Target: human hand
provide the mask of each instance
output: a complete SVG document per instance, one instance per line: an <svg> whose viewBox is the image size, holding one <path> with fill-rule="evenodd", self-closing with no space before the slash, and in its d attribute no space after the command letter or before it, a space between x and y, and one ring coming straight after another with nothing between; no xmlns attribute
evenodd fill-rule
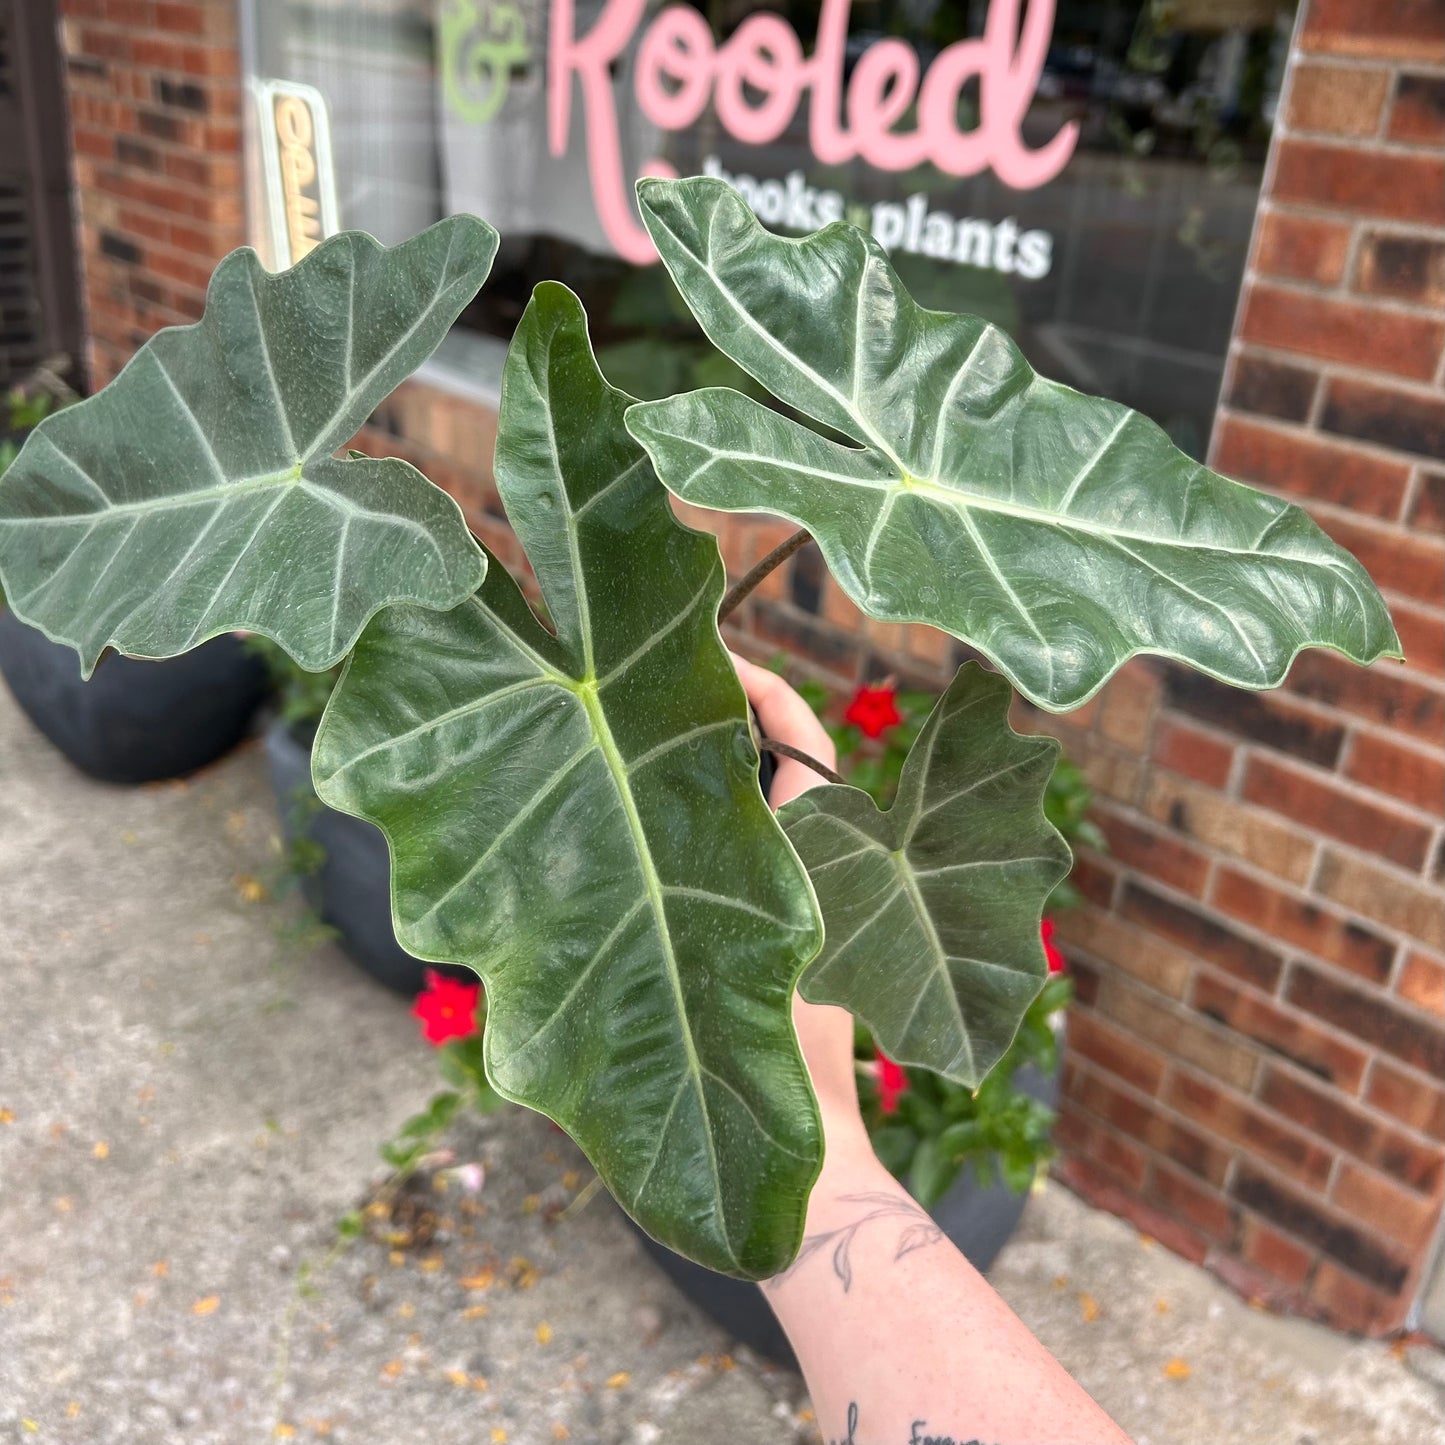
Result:
<svg viewBox="0 0 1445 1445"><path fill-rule="evenodd" d="M829 1163L861 1149L871 1153L858 1102L854 1061L854 1025L852 1015L838 1006L809 1004L795 993L793 1010L794 1022L822 1115ZM765 736L790 745L831 768L837 767L834 743L807 703L783 678L732 653L735 667ZM820 774L794 759L778 756L768 802L775 809L825 780Z"/></svg>

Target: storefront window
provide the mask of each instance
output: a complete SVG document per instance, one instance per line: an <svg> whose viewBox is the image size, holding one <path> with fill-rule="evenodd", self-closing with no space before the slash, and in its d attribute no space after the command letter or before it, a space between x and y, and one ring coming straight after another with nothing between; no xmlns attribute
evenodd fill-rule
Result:
<svg viewBox="0 0 1445 1445"><path fill-rule="evenodd" d="M494 274L459 326L449 364L485 379L536 281L555 276L585 300L602 364L615 384L644 397L704 384L749 384L696 333L652 256L630 200L634 178L648 170L727 177L768 225L788 234L844 218L873 231L923 305L984 315L1009 331L1042 373L1144 410L1196 456L1205 446L1233 318L1292 21L1293 0L826 0L761 10L741 0L668 5L625 0L252 0L246 5L253 79L315 87L327 107L339 221L395 243L445 214L466 209L488 218L504 236Z"/></svg>

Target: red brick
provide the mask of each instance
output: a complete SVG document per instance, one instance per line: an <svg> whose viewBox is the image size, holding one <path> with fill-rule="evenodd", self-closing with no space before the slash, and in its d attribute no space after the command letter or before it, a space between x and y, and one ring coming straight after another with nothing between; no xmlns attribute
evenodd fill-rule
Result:
<svg viewBox="0 0 1445 1445"><path fill-rule="evenodd" d="M1392 603L1391 612L1408 666L1415 670L1429 673L1438 677L1445 677L1445 617L1437 611L1415 607L1397 600ZM1434 795L1419 795L1427 798L1440 796L1438 788Z"/></svg>
<svg viewBox="0 0 1445 1445"><path fill-rule="evenodd" d="M1430 154L1404 154L1343 145L1285 139L1275 144L1274 200L1329 208L1376 218L1439 225L1445 214L1445 161Z"/></svg>
<svg viewBox="0 0 1445 1445"><path fill-rule="evenodd" d="M1180 1113L1212 1132L1242 1146L1250 1157L1265 1159L1283 1172L1318 1190L1325 1187L1335 1157L1332 1151L1315 1142L1306 1135L1288 1127L1235 1094L1181 1070L1174 1071L1169 1086L1166 1101Z"/></svg>
<svg viewBox="0 0 1445 1445"><path fill-rule="evenodd" d="M1260 274L1336 286L1343 280L1350 246L1351 227L1348 223L1321 220L1280 211L1269 211L1260 219L1253 265Z"/></svg>
<svg viewBox="0 0 1445 1445"><path fill-rule="evenodd" d="M1314 131L1353 137L1373 136L1377 132L1390 87L1390 72L1382 68L1348 67L1298 63L1290 80L1286 109L1286 123L1291 131Z"/></svg>
<svg viewBox="0 0 1445 1445"><path fill-rule="evenodd" d="M185 48L174 40L161 35L136 35L130 44L135 65L152 70L178 71L181 67Z"/></svg>
<svg viewBox="0 0 1445 1445"><path fill-rule="evenodd" d="M208 29L206 7L195 3L166 3L162 0L157 7L157 24L167 31L185 34L203 34Z"/></svg>
<svg viewBox="0 0 1445 1445"><path fill-rule="evenodd" d="M189 45L184 48L181 69L188 76L218 80L234 80L239 74L239 55L234 47L222 45L211 46ZM231 92L216 106L216 110L237 108L235 93Z"/></svg>
<svg viewBox="0 0 1445 1445"><path fill-rule="evenodd" d="M1082 1009L1095 1007L1102 982L1098 966L1093 961L1069 956L1069 971L1073 984L1075 1005Z"/></svg>
<svg viewBox="0 0 1445 1445"><path fill-rule="evenodd" d="M1445 242L1428 238L1371 232L1362 239L1354 282L1355 290L1364 294L1413 303L1437 313L1445 303Z"/></svg>
<svg viewBox="0 0 1445 1445"><path fill-rule="evenodd" d="M1433 1075L1445 1074L1445 1033L1417 1013L1400 1008L1375 990L1351 984L1297 962L1292 968L1285 995L1288 1002L1381 1049L1404 1062Z"/></svg>
<svg viewBox="0 0 1445 1445"><path fill-rule="evenodd" d="M1299 1291L1288 1286L1221 1246L1215 1246L1205 1261L1205 1267L1252 1307L1286 1315L1310 1314L1315 1312L1302 1298Z"/></svg>
<svg viewBox="0 0 1445 1445"><path fill-rule="evenodd" d="M1370 788L1421 808L1438 809L1445 798L1445 760L1437 750L1422 750L1386 735L1359 732L1353 738L1345 765L1346 776Z"/></svg>
<svg viewBox="0 0 1445 1445"><path fill-rule="evenodd" d="M1273 692L1259 693L1233 688L1194 671L1174 667L1168 674L1168 700L1171 707L1247 741L1325 767L1333 767L1342 750L1345 734L1342 723ZM1281 872L1266 861L1262 865Z"/></svg>
<svg viewBox="0 0 1445 1445"><path fill-rule="evenodd" d="M1445 1020L1445 963L1422 952L1412 951L1406 958L1396 987L1400 997Z"/></svg>
<svg viewBox="0 0 1445 1445"><path fill-rule="evenodd" d="M1309 1298L1321 1310L1336 1328L1373 1336L1390 1334L1402 1325L1409 1306L1408 1298L1395 1292L1378 1289L1329 1261L1323 1261L1310 1285Z"/></svg>
<svg viewBox="0 0 1445 1445"><path fill-rule="evenodd" d="M1195 1174L1217 1185L1223 1184L1230 1157L1227 1151L1198 1132L1160 1112L1157 1105L1116 1087L1102 1076L1090 1070L1075 1066L1070 1069L1066 1083L1067 1096L1076 1104Z"/></svg>
<svg viewBox="0 0 1445 1445"><path fill-rule="evenodd" d="M170 223L166 218L144 210L132 207L122 207L119 212L119 228L128 235L142 237L148 240L166 241L169 237Z"/></svg>
<svg viewBox="0 0 1445 1445"><path fill-rule="evenodd" d="M1110 908L1120 873L1098 854L1081 849L1076 853L1074 867L1068 879L1084 898L1102 908Z"/></svg>
<svg viewBox="0 0 1445 1445"><path fill-rule="evenodd" d="M1220 1194L1186 1175L1161 1163L1155 1163L1150 1193L1172 1212L1210 1238L1222 1241L1232 1241L1238 1226L1238 1209Z"/></svg>
<svg viewBox="0 0 1445 1445"><path fill-rule="evenodd" d="M1235 869L1223 868L1216 879L1211 900L1221 911L1378 984L1388 979L1396 948L1394 942L1368 929L1352 919L1322 907L1310 899L1289 895Z"/></svg>
<svg viewBox="0 0 1445 1445"><path fill-rule="evenodd" d="M1385 806L1366 802L1320 778L1257 755L1249 761L1241 795L1247 800L1287 816L1311 829L1376 854L1415 872L1425 865L1433 830Z"/></svg>
<svg viewBox="0 0 1445 1445"><path fill-rule="evenodd" d="M1445 594L1445 541L1431 537L1413 537L1398 530L1335 515L1319 513L1315 518L1332 538L1354 554L1383 590L1404 594L1437 605Z"/></svg>
<svg viewBox="0 0 1445 1445"><path fill-rule="evenodd" d="M1100 696L1102 714L1098 723L1098 732L1111 742L1138 753L1147 752L1161 689L1160 678L1152 659L1135 659L1126 665L1109 683Z"/></svg>
<svg viewBox="0 0 1445 1445"><path fill-rule="evenodd" d="M1412 936L1438 952L1445 948L1445 911L1441 907L1438 890L1404 879L1398 872L1371 864L1360 858L1343 856L1326 847L1321 857L1316 884L1316 892L1347 909Z"/></svg>
<svg viewBox="0 0 1445 1445"><path fill-rule="evenodd" d="M1445 1090L1438 1081L1426 1079L1379 1057L1373 1066L1366 1094L1367 1102L1435 1141L1445 1137Z"/></svg>
<svg viewBox="0 0 1445 1445"><path fill-rule="evenodd" d="M183 285L203 291L208 284L213 264L200 264L180 256L163 251L153 251L148 260L149 269ZM215 259L219 260L229 247L219 247Z"/></svg>
<svg viewBox="0 0 1445 1445"><path fill-rule="evenodd" d="M1145 1233L1175 1253L1196 1264L1202 1264L1210 1246L1205 1238L1176 1219L1142 1200L1135 1191L1122 1189L1117 1181L1085 1160L1069 1157L1059 1167L1055 1174L1063 1183L1095 1206L1129 1220Z"/></svg>
<svg viewBox="0 0 1445 1445"><path fill-rule="evenodd" d="M1442 33L1439 0L1311 0L1299 41L1302 51L1393 60L1402 58L1445 60L1445 37Z"/></svg>
<svg viewBox="0 0 1445 1445"><path fill-rule="evenodd" d="M1136 821L1136 816L1109 804L1096 803L1092 815L1108 841L1110 854L1121 863L1188 893L1197 898L1202 897L1211 864L1208 857L1165 833Z"/></svg>
<svg viewBox="0 0 1445 1445"><path fill-rule="evenodd" d="M1268 991L1274 988L1282 969L1281 955L1225 925L1206 911L1167 897L1136 881L1128 881L1125 885L1120 908L1121 915L1162 935L1227 972Z"/></svg>
<svg viewBox="0 0 1445 1445"><path fill-rule="evenodd" d="M1301 1288L1309 1276L1317 1258L1316 1253L1285 1234L1251 1217L1246 1217L1242 1224L1242 1256L1246 1262L1292 1288Z"/></svg>
<svg viewBox="0 0 1445 1445"><path fill-rule="evenodd" d="M106 133L93 131L77 126L72 132L72 146L79 155L110 160L114 155L114 137Z"/></svg>
<svg viewBox="0 0 1445 1445"><path fill-rule="evenodd" d="M1434 377L1445 341L1445 324L1432 317L1380 310L1361 304L1335 300L1315 294L1255 284L1248 290L1239 335L1246 341L1424 381ZM1445 185L1445 169L1440 176Z"/></svg>
<svg viewBox="0 0 1445 1445"><path fill-rule="evenodd" d="M155 25L155 11L154 0L104 0L104 14L107 21L134 29L148 29Z"/></svg>
<svg viewBox="0 0 1445 1445"><path fill-rule="evenodd" d="M1369 721L1391 727L1436 747L1445 729L1445 699L1439 687L1413 680L1385 662L1364 669L1325 649L1306 650L1296 660L1285 682L1286 689Z"/></svg>
<svg viewBox="0 0 1445 1445"><path fill-rule="evenodd" d="M1157 1094L1165 1069L1165 1057L1114 1028L1097 1015L1076 1010L1070 1018L1067 1040L1068 1048L1148 1094Z"/></svg>
<svg viewBox="0 0 1445 1445"><path fill-rule="evenodd" d="M1331 1194L1331 1201L1339 1208L1370 1226L1372 1231L1384 1234L1391 1240L1412 1248L1426 1244L1440 1215L1440 1202L1419 1195L1352 1161L1344 1161Z"/></svg>
<svg viewBox="0 0 1445 1445"><path fill-rule="evenodd" d="M1201 973L1195 981L1191 999L1194 1009L1253 1040L1351 1095L1358 1090L1370 1057L1364 1049L1274 1001L1210 973Z"/></svg>
<svg viewBox="0 0 1445 1445"><path fill-rule="evenodd" d="M1230 371L1225 404L1235 410L1292 422L1304 422L1310 416L1321 373L1315 367L1286 363L1276 358L1243 351L1234 358Z"/></svg>
<svg viewBox="0 0 1445 1445"><path fill-rule="evenodd" d="M1167 1056L1187 1061L1215 1077L1245 1092L1251 1088L1258 1067L1257 1055L1223 1030L1207 1025L1188 1012L1116 977L1108 979L1096 1007L1138 1037L1150 1041Z"/></svg>
<svg viewBox="0 0 1445 1445"><path fill-rule="evenodd" d="M1109 1172L1133 1190L1142 1190L1148 1169L1148 1159L1145 1153L1063 1100L1060 1106L1054 1137L1061 1149L1087 1159L1094 1165Z"/></svg>
<svg viewBox="0 0 1445 1445"><path fill-rule="evenodd" d="M120 31L87 26L80 29L78 43L70 52L96 59L123 61L131 59L131 38Z"/></svg>
<svg viewBox="0 0 1445 1445"><path fill-rule="evenodd" d="M1078 908L1061 915L1057 921L1059 939L1072 968L1078 953L1086 953L1110 967L1130 974L1158 993L1182 1000L1196 965L1188 955L1163 943L1156 937L1099 908Z"/></svg>
<svg viewBox="0 0 1445 1445"><path fill-rule="evenodd" d="M1224 473L1302 497L1309 497L1344 508L1388 519L1397 518L1411 471L1406 464L1377 458L1312 434L1258 425L1236 416L1222 418L1213 464Z"/></svg>
<svg viewBox="0 0 1445 1445"><path fill-rule="evenodd" d="M1329 381L1320 422L1323 430L1434 459L1445 454L1445 412L1438 391L1421 392L1336 378Z"/></svg>
<svg viewBox="0 0 1445 1445"><path fill-rule="evenodd" d="M1387 134L1392 140L1437 145L1445 141L1445 77L1402 73L1397 78Z"/></svg>
<svg viewBox="0 0 1445 1445"><path fill-rule="evenodd" d="M1242 1158L1230 1181L1229 1195L1288 1233L1312 1245L1383 1290L1399 1292L1408 1277L1409 1267L1399 1248L1379 1239L1377 1231L1365 1227L1360 1221L1326 1207L1315 1194L1304 1192Z"/></svg>
<svg viewBox="0 0 1445 1445"><path fill-rule="evenodd" d="M1416 1191L1428 1194L1439 1188L1445 1156L1440 1143L1426 1144L1395 1128L1335 1092L1300 1079L1291 1072L1274 1065L1267 1066L1259 1094L1259 1101L1292 1123L1331 1141L1349 1154L1373 1166Z"/></svg>
<svg viewBox="0 0 1445 1445"><path fill-rule="evenodd" d="M1222 789L1228 781L1235 757L1235 747L1179 719L1166 715L1159 719L1156 726L1152 757L1156 763L1207 785Z"/></svg>

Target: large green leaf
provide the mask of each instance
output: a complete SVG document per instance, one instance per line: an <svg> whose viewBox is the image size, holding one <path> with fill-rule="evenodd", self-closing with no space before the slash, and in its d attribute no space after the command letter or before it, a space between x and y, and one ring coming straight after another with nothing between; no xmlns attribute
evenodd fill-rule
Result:
<svg viewBox="0 0 1445 1445"><path fill-rule="evenodd" d="M790 1019L791 990L822 938L808 878L760 795L744 697L714 620L725 581L715 540L678 524L645 456L621 424L629 398L605 384L591 354L581 304L561 285L539 286L514 339L504 372L495 474L509 517L532 562L556 635L543 628L502 566L494 564L478 597L448 614L388 609L364 633L325 717L313 767L326 802L379 824L393 848L393 905L400 942L422 958L472 965L487 984L487 1072L501 1093L554 1117L580 1142L617 1198L655 1237L706 1265L738 1276L767 1277L792 1258L822 1153L815 1106Z"/></svg>
<svg viewBox="0 0 1445 1445"><path fill-rule="evenodd" d="M0 482L0 577L17 616L76 648L87 676L106 646L146 659L173 656L222 631L245 628L276 639L304 668L323 671L346 654L369 616L398 600L436 608L452 607L476 590L485 564L454 502L403 461L333 457L381 400L431 353L483 281L496 251L497 233L475 217L457 215L392 249L357 231L332 237L285 274L269 275L249 248L226 256L212 277L202 321L157 333L99 395L44 420Z"/></svg>
<svg viewBox="0 0 1445 1445"><path fill-rule="evenodd" d="M802 994L812 1002L841 1004L867 1023L890 1058L930 1069L975 1088L1008 1047L1046 972L1039 927L1045 899L1070 867L1070 850L1042 812L1042 798L1059 749L1056 741L1016 735L1006 722L1011 692L1006 680L967 663L934 708L903 765L896 801L884 812L859 789L835 785L815 788L784 806L779 816L812 878L827 931L823 951L802 977Z"/></svg>
<svg viewBox="0 0 1445 1445"><path fill-rule="evenodd" d="M672 492L706 508L778 512L812 531L840 585L871 617L933 624L974 645L1041 706L1059 711L1085 701L1132 654L1149 651L1177 658L1233 684L1276 686L1300 648L1326 644L1363 663L1400 650L1387 610L1365 571L1297 508L1230 481L1181 454L1158 426L1116 402L1088 397L1036 375L1008 336L980 319L925 310L910 299L875 240L839 222L799 241L770 236L731 189L718 180L640 181L642 215L667 267L710 339L785 403L859 444L841 446L729 390L711 389L632 408L626 421Z"/></svg>

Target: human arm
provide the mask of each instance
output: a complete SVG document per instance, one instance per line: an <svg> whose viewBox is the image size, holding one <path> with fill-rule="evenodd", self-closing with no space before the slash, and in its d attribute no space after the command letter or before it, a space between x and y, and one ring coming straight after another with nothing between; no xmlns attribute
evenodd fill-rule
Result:
<svg viewBox="0 0 1445 1445"><path fill-rule="evenodd" d="M845 1010L795 1000L794 1015L824 1122L825 1163L809 1203L804 1242L794 1265L762 1287L796 1351L826 1440L858 1445L898 1445L902 1442L1118 1442L1127 1438L1047 1351L874 1156L859 1109L853 1062L853 1021ZM739 659L737 668L764 733L834 766L833 744L809 708L780 677ZM822 780L798 761L779 759L770 799L775 808Z"/></svg>

